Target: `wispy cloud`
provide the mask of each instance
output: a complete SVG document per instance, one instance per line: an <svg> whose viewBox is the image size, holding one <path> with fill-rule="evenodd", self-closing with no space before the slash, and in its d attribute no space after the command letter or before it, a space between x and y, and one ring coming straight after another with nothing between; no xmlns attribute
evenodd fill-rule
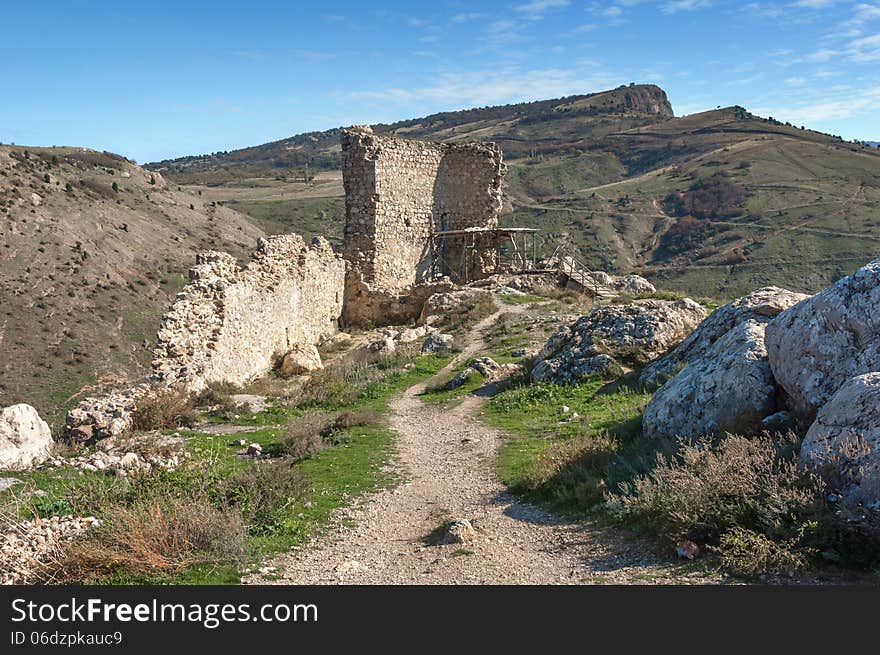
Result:
<svg viewBox="0 0 880 655"><path fill-rule="evenodd" d="M579 72L555 68L524 70L517 67L509 67L499 71L486 71L440 74L434 84L411 88L396 87L379 90L352 92L350 98L357 101L373 100L385 103L440 103L448 107L480 106L494 104L543 99L590 92L613 86L620 82L620 78L602 70Z"/></svg>
<svg viewBox="0 0 880 655"><path fill-rule="evenodd" d="M515 11L531 19L540 19L549 10L564 7L570 5L570 0L533 0L530 2L514 6Z"/></svg>
<svg viewBox="0 0 880 655"><path fill-rule="evenodd" d="M837 0L798 0L791 5L794 7L810 9L822 9L835 5Z"/></svg>
<svg viewBox="0 0 880 655"><path fill-rule="evenodd" d="M707 8L712 4L710 0L675 0L665 3L662 7L662 11L665 13L676 13L680 11L692 11Z"/></svg>
<svg viewBox="0 0 880 655"><path fill-rule="evenodd" d="M453 23L462 23L469 22L481 19L485 17L485 15L481 13L477 12L464 12L453 15L449 20Z"/></svg>

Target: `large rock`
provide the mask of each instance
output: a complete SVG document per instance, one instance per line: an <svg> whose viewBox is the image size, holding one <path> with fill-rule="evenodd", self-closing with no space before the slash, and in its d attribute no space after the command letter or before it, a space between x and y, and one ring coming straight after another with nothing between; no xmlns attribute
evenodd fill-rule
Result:
<svg viewBox="0 0 880 655"><path fill-rule="evenodd" d="M751 320L766 323L788 308L807 298L809 296L777 287L765 287L717 308L683 341L671 351L645 367L640 376L640 383L648 387L658 387L676 374L683 366L704 356L720 338L737 325L747 320Z"/></svg>
<svg viewBox="0 0 880 655"><path fill-rule="evenodd" d="M761 419L774 412L777 405L777 390L770 368L764 343L765 324L748 318L734 327L718 339L701 358L693 360L654 394L643 413L643 432L646 437L694 437L730 431L735 432L760 425Z"/></svg>
<svg viewBox="0 0 880 655"><path fill-rule="evenodd" d="M822 405L848 380L860 374L880 370L880 260L876 260L816 295L784 311L771 321L766 330L767 349L773 374L792 400L792 408L802 419L811 420Z"/></svg>
<svg viewBox="0 0 880 655"><path fill-rule="evenodd" d="M0 469L9 470L26 470L39 464L48 456L53 444L51 431L47 423L42 420L35 408L27 404L21 403L4 408L0 413Z"/></svg>
<svg viewBox="0 0 880 655"><path fill-rule="evenodd" d="M449 313L463 306L469 306L484 302L492 302L492 294L489 290L481 288L464 287L447 292L433 294L426 301L422 309L419 322L430 325L441 324Z"/></svg>
<svg viewBox="0 0 880 655"><path fill-rule="evenodd" d="M642 361L652 359L680 342L706 317L705 309L689 298L675 301L643 300L627 304L599 306L570 326L563 327L551 336L540 353L531 374L534 380L561 383L574 382L587 375L611 371L614 361L636 359Z"/></svg>
<svg viewBox="0 0 880 655"><path fill-rule="evenodd" d="M278 373L283 377L292 377L298 375L305 375L323 369L323 366L319 352L314 345L295 345L293 349L284 356L278 368Z"/></svg>
<svg viewBox="0 0 880 655"><path fill-rule="evenodd" d="M857 376L845 382L819 411L802 444L801 457L805 463L833 476L833 484L841 494L845 504L852 507L861 505L876 510L880 510L880 371Z"/></svg>

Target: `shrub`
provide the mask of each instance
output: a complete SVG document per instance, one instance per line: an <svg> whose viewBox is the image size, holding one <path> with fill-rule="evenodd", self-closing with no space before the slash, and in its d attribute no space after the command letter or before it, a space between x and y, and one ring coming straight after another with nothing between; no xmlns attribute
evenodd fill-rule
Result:
<svg viewBox="0 0 880 655"><path fill-rule="evenodd" d="M189 565L226 559L235 559L243 554L245 529L239 512L219 509L204 499L199 500L178 498L149 498L128 506L110 507L101 515L102 523L71 543L49 571L50 580L57 582L93 580L118 572L139 576L169 573Z"/></svg>
<svg viewBox="0 0 880 655"><path fill-rule="evenodd" d="M194 425L196 414L189 402L188 396L183 391L164 390L146 397L139 401L132 418L134 430L141 430L170 429Z"/></svg>
<svg viewBox="0 0 880 655"><path fill-rule="evenodd" d="M242 514L252 534L271 534L283 528L289 506L304 496L308 489L308 481L291 460L269 460L255 463L251 466L239 472L219 485L223 499Z"/></svg>
<svg viewBox="0 0 880 655"><path fill-rule="evenodd" d="M797 461L797 439L792 435L777 438L765 434L749 438L729 434L716 443L706 439L682 443L672 456L657 455L653 470L619 486L621 494L608 497L606 506L612 516L620 520L636 523L669 544L688 539L713 547L731 569L749 574L761 571L799 568L822 538L818 529L821 522L829 526L834 520L825 503L825 484L820 478L806 471Z"/></svg>
<svg viewBox="0 0 880 655"><path fill-rule="evenodd" d="M747 576L755 576L766 573L791 575L807 567L809 560L814 551L800 546L801 535L786 540L774 541L762 533L739 527L735 527L721 535L718 546L711 549L720 555L722 566L729 571Z"/></svg>
<svg viewBox="0 0 880 655"><path fill-rule="evenodd" d="M322 449L324 445L322 435L329 425L326 416L321 414L312 414L300 417L289 423L285 428L285 433L279 440L278 448L279 454L298 460L307 458Z"/></svg>

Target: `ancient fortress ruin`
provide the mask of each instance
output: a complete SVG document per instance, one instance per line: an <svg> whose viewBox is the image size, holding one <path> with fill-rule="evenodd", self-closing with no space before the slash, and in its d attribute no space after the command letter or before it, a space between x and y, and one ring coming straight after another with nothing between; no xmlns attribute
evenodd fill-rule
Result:
<svg viewBox="0 0 880 655"><path fill-rule="evenodd" d="M502 204L501 185L505 170L500 149L493 143L445 144L374 135L369 128L352 128L342 133L343 171L346 205L344 256L350 265L346 280L344 318L347 323L408 320L417 314L433 283L445 276L458 283L483 278L494 270L496 255L489 230L497 227ZM436 235L467 231L485 236L470 243L464 239L436 240Z"/></svg>
<svg viewBox="0 0 880 655"><path fill-rule="evenodd" d="M193 393L216 381L240 385L267 373L282 355L298 347L316 345L337 331L341 321L348 325L384 322L413 322L427 296L445 283L435 281L450 272L444 261L464 262L472 280L491 272L495 253L490 249L432 249L432 234L443 231L496 227L501 206L501 182L504 171L500 150L493 144L449 145L373 135L368 127L342 131L343 175L346 198L346 224L343 254L335 252L327 241L318 237L308 246L298 234L262 238L250 263L242 267L227 253L209 252L199 255L187 284L163 320L153 361L154 379L165 385L180 385Z"/></svg>
<svg viewBox="0 0 880 655"><path fill-rule="evenodd" d="M342 327L415 322L428 295L461 282L482 278L492 272L497 261L494 234L502 204L501 185L505 170L500 149L494 144L443 144L376 135L368 127L343 130L342 139L346 218L343 252L336 252L324 238L317 238L309 245L295 233L261 239L250 262L242 266L229 254L212 251L198 255L189 280L164 317L153 359L152 387L175 387L195 394L214 382L242 385L268 373L286 353L316 346ZM131 427L131 414L138 399L148 392L149 385L144 385L100 399L88 398L68 413L65 433L77 441L121 435ZM472 238L435 240L435 235L466 234Z"/></svg>

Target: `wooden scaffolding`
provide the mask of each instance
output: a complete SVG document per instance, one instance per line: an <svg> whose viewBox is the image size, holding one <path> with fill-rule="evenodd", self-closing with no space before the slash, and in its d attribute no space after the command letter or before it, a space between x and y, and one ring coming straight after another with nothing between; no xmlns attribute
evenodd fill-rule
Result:
<svg viewBox="0 0 880 655"><path fill-rule="evenodd" d="M430 244L431 277L435 279L447 275L456 283L463 284L493 273L522 273L537 271L537 229L518 227L495 227L491 228L471 228L436 232L431 235Z"/></svg>

